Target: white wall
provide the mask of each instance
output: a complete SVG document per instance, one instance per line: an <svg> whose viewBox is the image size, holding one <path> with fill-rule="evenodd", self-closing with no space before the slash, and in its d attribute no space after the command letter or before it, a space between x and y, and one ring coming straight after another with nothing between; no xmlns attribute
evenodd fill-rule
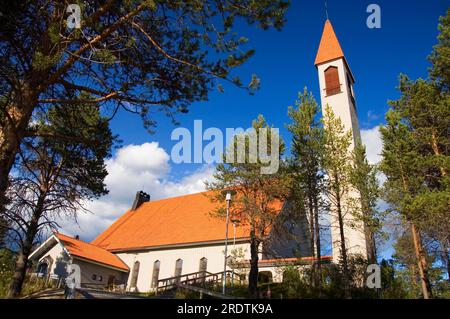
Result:
<svg viewBox="0 0 450 319"><path fill-rule="evenodd" d="M75 257L72 263L80 266L81 274L81 284L86 284L102 286L103 285L107 285L109 276L114 276L116 280L115 283L116 285L125 284L127 279L127 273L126 273L99 265L87 262L79 259ZM96 275L96 279L94 281L93 277L94 273ZM101 282L99 276L101 276Z"/></svg>
<svg viewBox="0 0 450 319"><path fill-rule="evenodd" d="M64 274L64 272L63 271L69 261L69 257L68 256L64 251L62 247L59 243L56 243L49 251L40 258L39 257L38 264L39 264L50 257L52 261L51 266L50 264L47 270L48 274L52 274L53 275L55 274L60 276Z"/></svg>
<svg viewBox="0 0 450 319"><path fill-rule="evenodd" d="M130 272L128 279L127 287L130 287L133 266L136 260L140 262L140 267L137 282L137 290L140 292L146 292L151 290L151 285L154 261L160 260L160 268L159 279L168 278L174 276L176 260L180 258L183 260L182 274L194 273L199 271L200 259L204 257L208 259L207 266L207 272L216 273L223 271L224 261L224 245L209 245L196 247L156 250L137 252L127 252L117 253L117 256L123 260L130 268ZM233 248L243 247L246 251L244 259L250 259L250 249L249 244L237 243L234 247L232 243L228 247L228 255Z"/></svg>

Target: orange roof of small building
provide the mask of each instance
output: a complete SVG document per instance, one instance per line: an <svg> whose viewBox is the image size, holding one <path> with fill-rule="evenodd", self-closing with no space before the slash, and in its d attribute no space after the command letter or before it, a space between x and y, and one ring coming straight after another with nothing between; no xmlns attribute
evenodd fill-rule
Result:
<svg viewBox="0 0 450 319"><path fill-rule="evenodd" d="M72 255L84 259L120 269L127 271L129 271L129 267L118 257L112 253L104 249L83 241L64 235L60 233L55 233L55 236L61 241L63 245L68 251Z"/></svg>
<svg viewBox="0 0 450 319"><path fill-rule="evenodd" d="M91 243L112 251L129 250L159 246L189 244L204 242L221 241L225 239L225 219L211 216L212 212L216 209L218 204L211 201L207 192L193 194L143 203L135 211L129 210L94 240ZM236 239L249 238L249 227L244 225L236 227ZM234 234L232 223L229 223L229 238L233 238ZM283 205L279 202L277 209Z"/></svg>
<svg viewBox="0 0 450 319"><path fill-rule="evenodd" d="M318 51L316 56L315 63L316 66L323 63L339 58L343 58L344 54L330 21L326 20L323 32Z"/></svg>

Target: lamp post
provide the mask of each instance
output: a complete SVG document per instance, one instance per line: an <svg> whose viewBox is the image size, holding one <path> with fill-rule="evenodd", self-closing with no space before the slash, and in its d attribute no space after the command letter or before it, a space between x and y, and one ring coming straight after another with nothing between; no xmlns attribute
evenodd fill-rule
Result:
<svg viewBox="0 0 450 319"><path fill-rule="evenodd" d="M233 247L234 251L236 249L235 244L236 246L236 226L239 222L239 220L237 219L232 219L231 221L233 225L234 231L233 243ZM233 291L234 289L234 282L235 268L233 268L232 272L231 287Z"/></svg>
<svg viewBox="0 0 450 319"><path fill-rule="evenodd" d="M229 209L232 195L236 195L236 191L232 190L225 190L221 192L225 197L227 205L226 208L226 227L225 240L224 261L224 268L222 282L222 293L225 294L226 290L226 280L227 260L227 256L228 240L228 236L229 216Z"/></svg>
<svg viewBox="0 0 450 319"><path fill-rule="evenodd" d="M236 219L232 219L231 221L233 225L234 231L233 247L234 248L235 248L236 242L236 227L238 223L239 225L240 220Z"/></svg>

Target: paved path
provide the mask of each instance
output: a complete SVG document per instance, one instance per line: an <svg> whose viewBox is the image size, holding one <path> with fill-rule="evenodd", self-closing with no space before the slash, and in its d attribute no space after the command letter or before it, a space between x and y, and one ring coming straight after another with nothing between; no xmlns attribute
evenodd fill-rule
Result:
<svg viewBox="0 0 450 319"><path fill-rule="evenodd" d="M78 289L77 292L77 299L150 299L172 299L174 294L172 293L163 294L159 296L149 297L127 294L99 290L89 289ZM51 288L23 297L23 299L64 299L64 289L57 289Z"/></svg>
<svg viewBox="0 0 450 319"><path fill-rule="evenodd" d="M97 290L89 289L79 289L81 290L77 290L78 294L82 296L85 299L148 299L148 297L134 295L117 293L106 291Z"/></svg>
<svg viewBox="0 0 450 319"><path fill-rule="evenodd" d="M29 295L22 298L23 299L63 299L64 297L64 290L59 288L50 288Z"/></svg>

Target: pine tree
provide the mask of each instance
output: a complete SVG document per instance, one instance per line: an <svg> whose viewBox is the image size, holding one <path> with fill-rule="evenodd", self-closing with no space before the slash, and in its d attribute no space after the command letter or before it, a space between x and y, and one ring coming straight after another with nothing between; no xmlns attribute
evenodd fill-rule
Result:
<svg viewBox="0 0 450 319"><path fill-rule="evenodd" d="M313 263L312 276L314 277L312 281L320 290L322 277L321 266L321 248L319 214L321 206L321 196L323 192L323 176L320 165L322 153L322 147L323 129L317 119L319 110L317 103L311 93L305 88L303 93L299 93L298 99L295 103L298 108L289 107L288 114L292 123L286 126L292 134L292 145L291 149L292 155L291 167L292 173L292 195L293 201L297 203L298 210L302 212L306 209L309 215L309 219L311 232L311 248L312 256L318 260Z"/></svg>
<svg viewBox="0 0 450 319"><path fill-rule="evenodd" d="M384 145L382 168L387 177L386 188L387 200L403 217L411 231L421 282L422 291L424 298L430 298L432 293L428 274L431 268L426 257L428 253L422 243L424 237L433 239L439 243L442 258L449 274L450 227L448 221L450 217L450 133L449 129L450 117L449 73L450 59L449 35L450 31L450 9L445 17L440 18L438 42L429 58L432 63L430 70L430 79L409 80L407 76L401 74L399 88L401 95L400 99L390 102L391 108L386 116L387 124L381 130Z"/></svg>
<svg viewBox="0 0 450 319"><path fill-rule="evenodd" d="M367 159L365 146L359 141L358 141L353 151L352 158L352 169L350 175L352 185L358 192L360 196L360 206L361 210L354 211L354 216L357 216L364 224L366 239L368 254L368 261L371 265L377 263L376 240L376 234L381 231L381 217L377 209L377 203L380 193L377 177L377 170L375 166L370 164Z"/></svg>
<svg viewBox="0 0 450 319"><path fill-rule="evenodd" d="M426 259L422 241L422 236L416 224L417 220L416 215L417 211L411 206L413 200L423 182L423 178L416 164L420 160L416 152L417 142L414 138L408 126L401 121L402 119L399 113L394 110L389 110L386 116L387 124L379 129L382 135L383 145L381 169L387 178L384 185L386 197L386 201L390 204L392 209L396 211L403 217L411 231L421 283L424 298L429 299L432 295L428 272L428 264Z"/></svg>
<svg viewBox="0 0 450 319"><path fill-rule="evenodd" d="M173 119L176 113L185 113L192 102L206 100L215 83L228 82L251 93L258 87L259 81L255 75L244 84L232 71L244 63L254 54L254 50L247 45L248 39L238 34L235 27L238 20L266 29L273 28L280 29L285 21L285 13L289 5L288 1L276 0L208 1L187 0L181 1L134 0L126 1L76 1L80 6L80 28L71 29L68 25L67 1L11 1L0 7L0 59L2 67L0 80L0 213L5 205L9 174L13 166L23 138L29 135L28 128L35 110L43 110L53 106L78 104L76 97L89 92L90 97L83 100L84 104L100 105L112 117L119 109L127 111L142 117L145 128L152 130L156 124L153 115L156 110L163 112Z"/></svg>
<svg viewBox="0 0 450 319"><path fill-rule="evenodd" d="M233 199L230 211L234 219L238 219L241 225L250 227L250 255L251 253L249 280L249 292L252 297L258 297L258 262L261 245L267 238L281 208L280 203L284 201L286 197L289 180L286 174L286 170L282 168L272 174L261 174L261 168L268 166L261 157L257 155L256 162L253 158L249 140L256 136L259 146L262 142L263 137L267 138L267 144L268 150L272 149L273 142L278 143L279 149L274 150L276 154L269 151L268 155L280 159L284 151L284 144L281 137L272 131L261 114L252 124L254 132L237 135L227 149L228 153L232 152L233 161L226 162L226 153L224 157L224 163L217 165L214 181L206 184L207 189L215 191L210 199L218 204L217 210L211 213L215 216L222 219L225 215L224 198L220 191L231 188L238 192ZM238 149L245 149L245 156L239 160ZM261 129L266 129L267 135L263 135Z"/></svg>
<svg viewBox="0 0 450 319"><path fill-rule="evenodd" d="M353 203L351 195L352 188L350 179L351 165L351 154L350 150L352 135L351 131L346 131L340 118L336 118L330 106L326 104L325 113L322 120L324 125L323 140L322 166L326 174L325 183L325 194L329 203L329 210L337 217L340 237L339 244L342 266L343 275L345 283L345 292L348 298L351 281L349 270L349 261L345 239L346 237L344 223L347 218L349 218L353 211Z"/></svg>
<svg viewBox="0 0 450 319"><path fill-rule="evenodd" d="M62 218L76 220L77 213L83 210L84 201L96 198L107 193L104 181L107 173L104 161L110 154L111 148L115 138L111 133L108 124L108 119L101 116L97 106L93 105L73 105L52 108L47 112L42 113L38 116L39 120L32 128L40 131L40 137L31 137L25 139L20 151L20 158L15 165L15 175L11 182L9 193L11 200L5 211L5 218L8 224L8 235L10 243L18 247L18 253L13 278L8 297L12 298L20 295L28 264L28 258L35 244L39 234L46 230L52 230L58 227L57 221ZM52 137L56 135L72 136L71 141L60 141Z"/></svg>

